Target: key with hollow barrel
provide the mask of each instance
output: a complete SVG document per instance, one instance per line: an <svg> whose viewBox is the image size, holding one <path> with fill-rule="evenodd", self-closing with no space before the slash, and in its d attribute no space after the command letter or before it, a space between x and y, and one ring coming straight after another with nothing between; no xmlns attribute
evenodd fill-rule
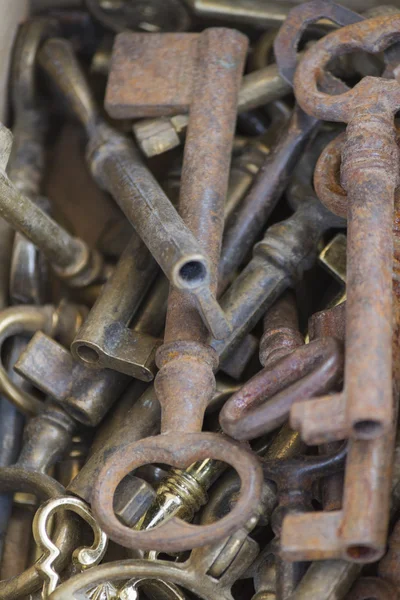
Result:
<svg viewBox="0 0 400 600"><path fill-rule="evenodd" d="M205 410L214 393L215 383L214 372L218 365L217 355L208 343L208 334L189 295L172 289L169 298L164 344L158 351L156 358L160 370L155 380L155 389L162 408L161 435L127 445L108 457L97 478L92 497L93 510L104 530L111 533L111 538L128 547L150 550L154 548L172 551L210 544L230 535L258 513L262 486L261 471L257 459L244 448L218 434L201 432ZM222 235L224 204L228 181L229 161L233 139L237 97L247 40L237 31L225 29L207 29L199 36L195 37L198 55L198 66L194 80L193 97L190 108L190 123L185 149L180 200L180 211L185 221L195 234L209 256L213 269L213 290L216 286L217 266ZM182 469L205 458L213 458L228 463L237 470L242 481L242 487L237 504L231 513L216 523L197 526L172 518L156 528L143 531L132 531L117 520L113 511L113 494L119 482L127 472L141 465L156 462L166 463Z"/></svg>
<svg viewBox="0 0 400 600"><path fill-rule="evenodd" d="M110 193L144 242L174 287L191 294L197 301L196 305L213 336L224 337L229 332L230 328L211 290L211 267L209 259L190 229L181 218L151 173L144 164L132 141L107 124L102 118L96 106L87 82L70 45L66 40L54 38L44 44L38 55L39 64L50 77L65 98L73 112L84 127L88 138L86 157L93 176L100 187Z"/></svg>

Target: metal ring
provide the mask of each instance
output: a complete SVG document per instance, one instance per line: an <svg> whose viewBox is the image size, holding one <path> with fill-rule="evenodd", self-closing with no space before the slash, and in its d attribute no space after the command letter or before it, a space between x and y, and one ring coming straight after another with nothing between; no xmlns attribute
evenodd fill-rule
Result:
<svg viewBox="0 0 400 600"><path fill-rule="evenodd" d="M331 95L318 90L318 82L325 67L334 57L353 51L363 50L372 53L378 53L400 40L400 16L391 15L362 21L342 28L329 34L320 40L307 51L299 64L294 77L294 85L296 98L302 109L307 113L319 119L346 122L350 120L353 110L357 110L357 99L360 93L364 95L376 93L389 109L395 112L400 104L400 85L395 81L372 77L365 77L354 87L348 91L337 95Z"/></svg>
<svg viewBox="0 0 400 600"><path fill-rule="evenodd" d="M20 334L34 333L39 330L51 334L55 310L52 305L37 306L22 305L7 308L0 312L0 351L5 341L10 337ZM35 415L41 410L43 403L34 396L16 385L12 380L0 360L0 389L7 397L20 411L29 416Z"/></svg>
<svg viewBox="0 0 400 600"><path fill-rule="evenodd" d="M321 19L327 19L339 25L349 25L364 20L364 18L350 9L327 0L315 0L299 5L291 10L281 27L274 41L274 51L279 71L281 75L289 85L293 85L293 80L297 65L297 51L299 43L304 32L309 25L316 22Z"/></svg>
<svg viewBox="0 0 400 600"><path fill-rule="evenodd" d="M203 573L199 576L195 569L187 568L189 563L173 563L165 561L149 561L138 559L107 563L88 570L62 583L50 596L48 600L80 600L86 591L105 582L119 581L127 579L141 578L167 580L185 588L203 600L233 600L230 590L221 586L218 580L210 577Z"/></svg>

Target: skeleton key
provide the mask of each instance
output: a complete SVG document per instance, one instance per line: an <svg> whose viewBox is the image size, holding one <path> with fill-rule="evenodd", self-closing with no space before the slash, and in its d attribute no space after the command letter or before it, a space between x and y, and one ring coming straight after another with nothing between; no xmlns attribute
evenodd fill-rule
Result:
<svg viewBox="0 0 400 600"><path fill-rule="evenodd" d="M284 525L283 540L283 554L289 557L299 556L319 559L343 556L356 562L372 562L384 553L389 510L389 485L391 469L393 442L393 430L386 435L370 440L353 440L350 444L345 480L343 510L305 516L291 516ZM327 434L330 440L348 433L343 406L343 395L336 399L337 411L333 413L330 399L311 401L310 405L296 406L293 410L292 419L298 413L302 431L309 441L321 439ZM345 194L334 175L340 162L340 148L344 143L343 136L330 144L322 155L316 170L316 186L322 198L342 214L346 206ZM385 45L385 36L379 28L383 24L385 33L390 32L393 17L371 20L368 27L362 24L347 29L361 28L357 39L354 34L353 47L366 39L369 43L369 48L374 47L374 37L379 36L381 43ZM393 338L395 386L398 385L398 293L397 277L398 245L396 245L393 278L394 287L395 329ZM389 192L393 193L393 180L387 179L384 171L381 177L375 177L387 190L386 212L391 212ZM311 529L314 533L313 550L306 540ZM370 240L383 233L374 226ZM397 235L398 205L396 201L395 235ZM358 210L362 211L364 198L358 198ZM391 277L392 256L388 252L389 273ZM380 272L378 282L383 283L387 277L386 271L383 278ZM342 36L349 42L344 30L333 35ZM390 283L384 290L385 296L392 291ZM385 385L391 386L391 370ZM354 219L355 210L351 210L349 217ZM363 162L366 157L361 154L357 157ZM393 89L396 82L386 82ZM383 103L380 98L377 107L381 109ZM385 127L390 130L390 118ZM378 169L381 165L374 156ZM389 244L393 225L391 221ZM376 389L381 390L381 381ZM395 142L393 133L392 146ZM369 212L364 210L363 216ZM381 298L375 300L380 303ZM390 403L392 393L390 389Z"/></svg>
<svg viewBox="0 0 400 600"><path fill-rule="evenodd" d="M348 195L347 310L346 336L347 344L345 375L345 390L342 396L349 435L361 439L370 439L379 436L391 428L393 413L391 370L392 257L393 253L392 236L394 193L398 183L399 152L397 148L393 117L400 104L400 86L398 82L368 77L364 78L349 92L334 97L317 90L317 76L330 59L344 50L361 49L373 52L381 51L394 41L398 18L391 16L368 20L329 34L308 51L296 71L295 86L296 97L304 109L317 116L331 120L348 122L345 145L343 149L341 172L341 182ZM336 415L338 401L333 400ZM336 206L328 205L334 212Z"/></svg>
<svg viewBox="0 0 400 600"><path fill-rule="evenodd" d="M170 551L191 548L218 541L234 532L259 511L258 501L261 494L261 474L257 460L240 447L220 435L201 432L205 409L214 394L215 379L214 374L218 361L215 351L207 344L208 336L191 297L177 290L172 290L169 297L167 319L164 342L156 357L160 370L156 377L155 388L162 407L161 435L119 449L106 460L93 492L93 509L104 529L110 533L110 537L129 547L151 550L155 548ZM184 157L180 203L181 214L208 253L212 267L212 290L216 288L216 271L222 233L224 204L227 186L228 167L233 136L233 119L236 112L236 100L247 42L246 38L234 30L210 28L196 36L155 36L151 42L160 50L185 44L187 51L196 52L198 60L196 74L190 94L190 122ZM112 498L119 480L124 477L124 471L152 462L164 462L183 469L196 461L211 457L229 463L238 471L242 480L242 489L237 505L231 513L216 523L197 527L177 519L166 520L159 527L143 531L133 531L122 525L113 514ZM136 34L129 34L128 39L138 52L146 52ZM250 494L253 503L248 506L246 498ZM150 61L153 65L154 57L151 53Z"/></svg>

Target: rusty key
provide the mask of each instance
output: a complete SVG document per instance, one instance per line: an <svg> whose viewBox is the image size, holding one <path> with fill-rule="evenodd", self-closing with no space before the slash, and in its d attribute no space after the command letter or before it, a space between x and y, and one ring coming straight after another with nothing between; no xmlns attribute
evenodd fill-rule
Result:
<svg viewBox="0 0 400 600"><path fill-rule="evenodd" d="M342 511L334 511L330 514L316 513L309 517L292 517L285 525L283 551L286 556L312 557L317 559L344 556L348 560L361 563L374 561L381 556L385 548L389 508L390 479L394 436L390 434L371 441L355 440L350 444L345 480L345 491ZM394 389L398 389L399 374L398 369L398 346L399 310L397 276L395 271L393 275L394 305L393 367ZM396 193L396 214L398 213L399 199ZM304 424L308 421L312 413L308 413L308 418ZM310 531L314 532L310 539Z"/></svg>
<svg viewBox="0 0 400 600"><path fill-rule="evenodd" d="M387 434L371 440L354 439L350 441L346 466L343 505L343 509L338 511L320 512L288 516L283 523L281 553L288 560L324 560L334 558L342 558L357 563L374 562L382 556L385 550L389 511L390 489L394 440L394 430Z"/></svg>
<svg viewBox="0 0 400 600"><path fill-rule="evenodd" d="M317 78L327 63L335 56L346 51L361 49L372 52L382 51L395 40L398 18L392 16L376 18L344 28L325 37L306 53L295 74L295 91L297 99L304 109L317 117L348 123L341 167L341 183L348 196L347 271L348 275L346 329L347 345L345 375L345 391L341 398L345 413L345 426L349 434L360 439L369 439L379 436L391 428L393 416L391 373L392 258L393 254L392 234L394 193L398 183L399 154L393 120L394 114L400 106L400 85L395 81L369 77L364 78L349 92L334 97L317 90ZM336 407L332 416L336 418L339 401L334 399L331 405ZM329 206L334 212L336 206Z"/></svg>
<svg viewBox="0 0 400 600"><path fill-rule="evenodd" d="M172 289L169 299L164 344L157 353L157 360L160 370L156 378L155 387L162 408L161 435L122 447L107 459L98 477L92 498L93 508L99 521L112 538L129 547L147 549L164 549L169 551L200 546L223 539L243 525L259 511L262 479L259 464L247 451L218 434L200 433L207 404L212 398L215 387L214 371L218 365L218 357L207 343L208 334L189 295ZM234 30L222 29L208 29L195 38L198 45L198 65L190 111L190 121L184 156L180 202L181 214L208 254L213 268L212 281L214 291L216 286L216 271L223 225L224 202L227 188L229 163L241 70L247 43L246 38ZM157 528L143 531L133 531L122 525L114 516L112 501L115 489L125 474L140 465L152 462L167 463L182 469L203 458L214 458L230 464L237 470L242 481L242 489L236 506L232 512L217 523L196 527L175 518L165 522Z"/></svg>
<svg viewBox="0 0 400 600"><path fill-rule="evenodd" d="M224 100L222 77L227 84L229 78L242 73L244 56L247 46L247 40L231 54L225 57L226 64L221 63L219 67L219 93L218 103L224 104L226 112L223 121L220 112L217 117L212 118L212 113L206 117L206 94L199 83L200 78L206 86L207 61L205 45L207 32L201 34L164 34L149 36L142 34L125 33L118 36L113 51L112 67L107 91L106 106L110 107L109 95L115 93L116 89L120 90L119 95L125 95L125 105L131 116L144 116L166 114L185 108L189 108L189 130L185 148L185 161L194 161L194 155L189 158L190 154L196 153L199 169L207 154L213 154L214 160L203 163L205 170L193 176L198 178L197 185L205 189L204 172L209 180L209 190L213 189L213 195L220 195L225 186L226 170L229 166L232 141L230 131L236 115L237 105L237 92L234 101L229 96L228 87ZM218 148L213 145L212 140L216 141L214 128L222 128L223 123L226 138L221 134ZM206 310L212 300L210 296L207 300L200 300L200 311ZM221 39L228 35L233 35L233 30L220 29ZM224 174L224 182L217 187L218 172ZM221 241L217 234L214 242L219 248ZM211 285L215 296L215 282L211 280ZM219 207L217 219L223 219ZM181 205L180 212L185 221L185 216ZM228 336L227 329L220 339ZM208 209L212 214L213 208L210 203ZM203 320L207 322L207 316L203 314ZM132 95L132 86L137 90ZM228 114L231 121L228 126ZM197 136L197 147L194 141ZM211 47L209 53L210 57L212 53ZM231 73L225 69L231 68ZM210 250L213 255L215 249ZM210 257L211 262L215 259Z"/></svg>
<svg viewBox="0 0 400 600"><path fill-rule="evenodd" d="M137 150L130 140L108 125L101 117L93 99L91 92L70 45L66 40L52 39L45 43L38 56L41 65L64 95L74 113L84 126L88 137L87 159L94 178L100 187L110 192L175 288L192 293L198 301L198 307L213 335L223 338L229 331L229 327L210 289L212 269L207 255L201 248L195 237L174 208L153 176L143 163ZM169 70L164 64L163 73L167 74ZM159 36L147 36L155 41Z"/></svg>
<svg viewBox="0 0 400 600"><path fill-rule="evenodd" d="M42 332L37 332L15 366L18 372L48 394L54 397L77 421L90 426L96 426L119 397L130 381L130 377L126 374L111 368L103 368L95 371L84 363L76 361L67 349ZM128 357L130 364L134 361L135 367L147 379L151 379L154 362L154 344L158 345L157 336L162 332L165 313L165 294L168 287L166 278L159 278L150 290L144 307L134 320L131 340L145 341L143 348L135 347ZM129 245L125 254L121 258L122 264L116 267L115 274L110 281L110 286L116 276L119 282L119 286L127 273L138 275L131 253L138 243L143 249L143 244L136 238ZM138 285L138 293L129 290L121 301L120 308L127 309L129 302L141 296L140 285ZM47 376L48 364L51 364L52 376ZM115 291L107 297L115 300ZM149 353L148 339L153 341ZM147 268L151 271L152 267L150 263ZM129 335L130 330L126 328L125 330Z"/></svg>
<svg viewBox="0 0 400 600"><path fill-rule="evenodd" d="M130 380L128 376L111 369L102 369L95 372L82 364L75 361L68 350L55 340L41 331L37 331L21 354L14 367L16 372L59 403L78 421L88 426L96 426L128 385Z"/></svg>
<svg viewBox="0 0 400 600"><path fill-rule="evenodd" d="M345 477L345 485L342 511L290 517L284 525L282 551L288 558L323 558L344 557L355 562L371 562L378 559L385 550L389 511L389 498L394 438L393 426L389 424L389 432L374 439L353 439L350 444ZM394 152L386 156L386 162L393 167L395 174L391 178L386 176L385 163L379 153L373 154L372 178L372 192L376 190L375 183L382 186L386 192L377 202L386 198L386 211L376 212L373 202L368 211L362 209L369 196L356 197L356 207L350 210L350 221L359 211L366 219L369 213L392 217L392 197L396 181L396 157L397 151L390 110L379 130L386 130L387 134L383 150L391 147ZM358 47L367 40L369 49L379 50L375 43L377 36L383 46L393 40L392 29L395 17L371 20L368 24L358 24L329 36L343 36L348 47ZM340 162L340 147L344 142L343 137L329 145L321 157L320 164L329 165L329 172L325 175L326 185L322 197L331 200L331 205L336 204L336 212L344 211L346 204L345 192L334 178ZM337 413L329 412L331 400L315 401L323 417L320 421L315 413L316 434L313 438L324 437L324 428L328 424L328 436L333 437L332 430L339 436L347 433L341 396ZM399 321L397 276L398 248L396 243L393 278L395 327L393 334L393 373L398 388L398 325ZM380 285L385 282L384 297L392 291L391 281L386 283L387 270L391 278L392 264L391 245L393 222L383 243L387 253L384 273L377 273L377 280ZM378 99L374 113L377 120L382 119L382 111L389 106L383 93ZM381 234L374 224L367 232L368 241ZM392 373L389 369L388 382L379 381L378 390L384 385L392 387ZM369 158L368 154L357 153L362 167ZM381 82L391 87L395 98L399 88L395 89L396 82ZM396 214L394 231L397 236L398 202L396 197ZM340 424L333 427L329 425L329 415ZM391 331L391 310L385 327ZM381 297L372 297L370 301L380 304ZM365 111L358 106L358 115L365 116ZM344 152L341 159L346 163L349 154ZM317 168L319 186L322 172ZM350 95L354 98L357 93L357 87ZM327 39L317 45L330 44ZM353 264L353 286L356 272ZM342 100L342 107L346 108L346 99ZM348 184L348 180L343 178L342 185ZM379 141L379 131L373 139ZM309 417L303 421L304 425L310 421ZM368 184L368 177L364 177L364 183ZM392 393L390 388L389 398L392 402ZM387 357L387 348L382 356ZM354 37L350 35L355 27ZM391 309L391 302L385 301ZM366 139L361 134L358 139ZM299 405L292 410L297 412ZM350 233L354 235L354 226Z"/></svg>
<svg viewBox="0 0 400 600"><path fill-rule="evenodd" d="M331 600L338 598L342 599L349 590L352 584L361 573L362 562L357 563L346 560L329 559L313 562L307 571L302 580L289 600L308 600L313 597L322 600ZM389 538L389 552L379 563L378 571L380 576L396 587L398 586L396 546L396 526L391 538ZM395 518L399 508L399 477L400 473L399 466L399 446L397 440L395 456L395 462L391 484L391 503L390 514L391 518ZM308 537L316 530L309 528ZM329 531L325 523L325 534L329 535ZM393 538L393 555L390 551ZM365 600L370 597L366 595Z"/></svg>
<svg viewBox="0 0 400 600"><path fill-rule="evenodd" d="M211 29L205 31L198 39L198 74L194 82L193 97L190 109L190 121L184 156L180 200L180 212L208 254L213 268L212 283L214 292L216 287L216 272L221 242L225 199L227 190L229 165L238 90L244 53L247 47L247 40L235 30ZM193 304L188 296L172 290L169 299L164 344L158 352L157 359L160 370L156 380L156 389L163 407L164 431L177 431L181 428L188 431L201 430L204 410L213 392L213 378L212 371L216 366L217 359L212 349L207 346L207 333L195 312ZM190 371L194 367L203 373L198 382L198 389L191 392L191 375L187 380L183 374L188 366ZM172 396L181 396L178 392L171 393L174 386L182 390L181 397L190 403L190 411L178 410ZM207 173L206 181L203 173Z"/></svg>
<svg viewBox="0 0 400 600"><path fill-rule="evenodd" d="M309 444L319 443L321 441L344 437L347 433L346 413L344 409L343 394L332 398L317 398L310 401L300 402L291 409L291 425L301 432L302 438ZM346 193L340 183L339 176L341 164L341 158L345 143L345 134L341 134L328 144L322 153L315 168L314 179L315 188L319 196L325 204L329 204L336 213L345 216L347 211L346 202ZM398 236L397 231L398 213L398 192L396 192L396 207L394 224L392 228L395 245L394 249L393 278L393 290L396 295L397 268L399 252L396 243ZM332 413L335 413L335 419L332 421ZM393 306L393 310L396 310L397 302ZM393 370L397 363L393 360ZM397 339L394 332L393 340ZM394 323L397 323L397 318L394 318ZM341 242L345 244L345 239ZM335 410L333 402L336 406Z"/></svg>

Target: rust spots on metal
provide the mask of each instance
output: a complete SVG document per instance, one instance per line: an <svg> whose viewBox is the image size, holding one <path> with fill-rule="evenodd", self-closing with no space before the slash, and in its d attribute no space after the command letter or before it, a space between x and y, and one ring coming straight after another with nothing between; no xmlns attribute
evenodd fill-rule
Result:
<svg viewBox="0 0 400 600"><path fill-rule="evenodd" d="M345 215L345 201L332 175L338 171L336 146L342 147L341 184L347 195L348 236L347 241L348 281L346 321L347 343L345 374L345 402L346 420L352 437L368 439L381 435L392 427L393 407L391 378L392 298L391 288L393 251L392 236L394 196L398 182L399 156L394 125L394 114L400 106L400 86L397 82L366 76L351 90L335 97L318 90L317 80L320 73L331 59L345 51L360 50L375 52L383 50L396 39L400 17L380 17L345 27L325 37L306 53L295 74L295 90L297 99L304 110L317 117L347 122L346 137L332 143L324 153L317 171L317 187L323 202L338 214ZM331 175L328 179L327 192L322 188L323 171L332 156L336 157L335 163L328 171Z"/></svg>

